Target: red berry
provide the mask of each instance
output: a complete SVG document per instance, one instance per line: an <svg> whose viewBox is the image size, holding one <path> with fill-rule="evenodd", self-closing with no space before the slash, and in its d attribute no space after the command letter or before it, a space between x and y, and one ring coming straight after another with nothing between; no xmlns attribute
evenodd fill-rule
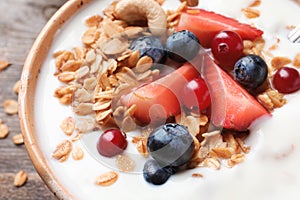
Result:
<svg viewBox="0 0 300 200"><path fill-rule="evenodd" d="M189 109L194 110L203 110L210 106L211 101L209 92L205 82L201 77L200 77L192 79L190 82L189 81L183 89L182 94L183 102L185 106Z"/></svg>
<svg viewBox="0 0 300 200"><path fill-rule="evenodd" d="M230 75L223 70L218 66L215 63L209 56L206 56L203 71L203 75L210 91L211 99L211 116L210 120L215 126L238 131L243 131L247 130L250 124L255 120L260 117L264 115L269 115L268 111L249 93L236 82L232 79Z"/></svg>
<svg viewBox="0 0 300 200"><path fill-rule="evenodd" d="M247 24L241 23L235 19L231 18L209 11L202 9L193 8L189 8L181 12L180 20L177 27L177 31L184 30L188 30L192 32L196 35L199 40L201 45L206 48L211 47L211 42L214 36L219 32L225 30L231 30L236 32L245 40L250 40L252 41L262 36L263 31L259 30L254 27Z"/></svg>
<svg viewBox="0 0 300 200"><path fill-rule="evenodd" d="M279 69L278 69L275 74L273 78L273 84L274 88L278 90L279 92L284 93L286 94L295 92L299 90L300 90L300 78L299 71L296 70L296 69L288 67L283 67Z"/></svg>
<svg viewBox="0 0 300 200"><path fill-rule="evenodd" d="M233 69L233 67L237 60L241 58L243 54L243 48L244 48L242 39L238 33L231 31L223 31L221 32L220 32L213 38L211 46L212 52L215 59L219 65L225 68L229 69Z"/></svg>
<svg viewBox="0 0 300 200"><path fill-rule="evenodd" d="M97 149L99 153L103 156L108 157L112 157L121 153L126 149L127 145L126 135L121 132L120 130L116 129L108 129L110 130L106 130L100 137L97 145Z"/></svg>

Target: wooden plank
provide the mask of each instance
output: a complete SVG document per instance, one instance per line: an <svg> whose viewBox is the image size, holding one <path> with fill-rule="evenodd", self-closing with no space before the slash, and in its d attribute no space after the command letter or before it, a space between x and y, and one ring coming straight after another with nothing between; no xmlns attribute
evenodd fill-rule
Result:
<svg viewBox="0 0 300 200"><path fill-rule="evenodd" d="M28 156L24 145L17 146L12 142L11 138L20 132L19 120L17 115L7 116L2 105L6 99L13 99L17 100L17 96L12 90L15 83L20 77L24 61L35 39L43 27L56 10L68 0L9 0L10 1L0 0L0 60L6 60L12 65L5 70L0 72L0 119L9 126L10 133L7 138L0 140L0 200L10 199L19 200L33 199L37 200L42 199L56 199L43 182L36 172ZM18 188L13 185L14 175L21 170L25 170L29 175L28 182L22 187Z"/></svg>
<svg viewBox="0 0 300 200"><path fill-rule="evenodd" d="M50 190L42 183L39 176L35 173L29 173L28 175L28 179L24 186L20 187L16 187L13 185L14 179L15 174L9 173L3 173L5 174L0 173L0 185L1 183L0 192L0 199L3 200L12 200L10 199L17 200L43 200L47 199L52 200L56 199L54 195L48 191Z"/></svg>

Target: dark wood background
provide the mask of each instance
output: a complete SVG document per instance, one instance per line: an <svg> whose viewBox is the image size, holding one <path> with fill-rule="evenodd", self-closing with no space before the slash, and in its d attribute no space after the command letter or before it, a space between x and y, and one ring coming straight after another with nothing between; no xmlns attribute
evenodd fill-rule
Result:
<svg viewBox="0 0 300 200"><path fill-rule="evenodd" d="M28 156L24 145L16 146L12 141L12 137L20 132L19 120L17 115L7 116L2 105L6 99L13 99L17 100L17 96L12 89L15 83L20 77L24 61L35 39L47 21L59 7L68 0L0 0L0 60L7 60L11 65L5 70L0 72L0 118L4 123L8 125L10 132L8 137L4 139L0 139L0 200L8 199L19 200L34 199L32 200L56 199L44 183L36 172ZM21 170L25 170L28 174L28 182L22 187L17 188L13 184L15 174Z"/></svg>

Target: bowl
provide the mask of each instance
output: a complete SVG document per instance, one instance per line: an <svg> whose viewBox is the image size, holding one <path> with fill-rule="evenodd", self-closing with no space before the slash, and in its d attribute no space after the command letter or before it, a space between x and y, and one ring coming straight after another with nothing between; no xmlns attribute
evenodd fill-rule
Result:
<svg viewBox="0 0 300 200"><path fill-rule="evenodd" d="M146 183L141 174L125 173L120 175L120 180L109 187L100 187L94 184L96 176L113 169L100 160L88 146L95 146L99 133L95 132L85 137L76 144L84 148L85 158L80 161L69 160L65 163L60 163L51 157L53 151L58 143L66 138L61 132L59 126L62 119L73 114L70 108L61 105L53 96L53 92L59 85L58 81L54 78L55 68L53 53L62 49L69 49L80 44L80 38L75 36L81 35L84 31L83 21L88 15L99 14L103 8L107 6L110 0L93 1L85 0L72 0L63 5L49 21L36 40L26 59L21 79L21 86L19 94L19 109L20 121L26 147L30 157L37 171L52 192L60 199L84 199L94 194L93 198L126 199L166 199L170 198L177 199L198 199L200 194L204 199L220 199L232 198L232 194L252 197L256 194L257 199L262 199L266 196L270 196L274 199L280 199L291 193L290 200L297 191L288 186L300 186L300 179L290 171L297 171L296 166L290 163L299 162L300 153L297 147L299 143L292 127L297 127L297 120L300 116L299 97L299 93L288 97L289 103L282 109L275 111L271 120L259 122L253 126L251 136L247 142L252 148L250 153L246 157L245 162L231 169L227 168L218 171L203 168L190 170L178 174L164 185L157 187ZM269 45L276 41L271 33L279 33L281 42L287 47L274 52L279 55L292 51L288 56L293 56L297 53L293 49L298 48L297 44L291 45L285 37L287 29L278 29L275 23L269 24L271 20L284 24L288 22L297 23L295 17L287 13L284 19L273 15L266 7L271 3L262 3L262 8L268 11L263 16L266 20L259 22L260 26L268 30L265 36L270 40ZM234 16L240 16L241 13L232 12L232 8L227 6L223 13ZM176 4L171 0L167 0L164 6L174 8L179 4L179 0ZM211 1L203 1L203 8L210 8ZM281 6L286 4L291 8L296 5L291 2L285 3L278 1ZM223 11L217 4L212 4L218 13ZM233 4L238 8L250 0ZM290 127L282 126L282 122L287 120ZM278 6L274 5L274 9L281 10ZM250 174L259 174L259 176L254 176ZM275 16L278 20L272 20ZM204 174L203 178L198 174ZM239 192L235 193L238 187Z"/></svg>
<svg viewBox="0 0 300 200"><path fill-rule="evenodd" d="M40 148L37 138L34 119L34 106L35 100L34 100L38 75L44 61L49 51L52 42L55 35L59 29L74 13L87 4L90 0L73 0L65 3L53 16L48 22L39 35L33 45L26 59L22 73L19 97L19 114L22 132L23 133L25 145L31 159L38 173L53 193L55 195L60 199L74 199L74 198L59 181L49 166Z"/></svg>

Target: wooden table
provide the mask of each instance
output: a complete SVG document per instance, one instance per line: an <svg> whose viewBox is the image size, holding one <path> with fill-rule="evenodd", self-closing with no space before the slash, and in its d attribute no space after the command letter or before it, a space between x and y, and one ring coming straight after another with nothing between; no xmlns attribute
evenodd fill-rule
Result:
<svg viewBox="0 0 300 200"><path fill-rule="evenodd" d="M0 0L0 60L7 60L11 65L3 71L0 71L0 118L4 123L8 125L10 132L7 138L0 140L0 200L6 199L21 200L32 199L37 200L52 199L56 199L44 183L36 172L28 156L24 145L15 145L12 141L12 137L20 132L19 120L17 115L7 115L2 105L5 100L9 99L13 99L17 100L17 96L12 90L15 82L19 80L25 58L35 39L47 21L59 7L68 0ZM13 184L15 174L21 170L25 170L28 174L28 180L24 186L17 188Z"/></svg>

